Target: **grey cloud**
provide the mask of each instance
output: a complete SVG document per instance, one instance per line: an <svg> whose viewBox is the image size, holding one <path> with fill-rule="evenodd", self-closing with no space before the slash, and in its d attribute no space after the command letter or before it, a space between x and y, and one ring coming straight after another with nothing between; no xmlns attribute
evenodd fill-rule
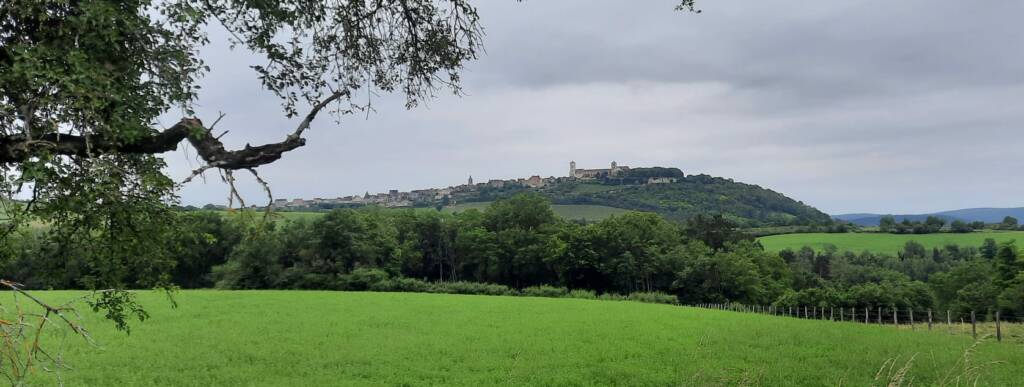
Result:
<svg viewBox="0 0 1024 387"><path fill-rule="evenodd" d="M673 1L578 1L536 2L488 1L479 3L487 32L487 54L467 69L464 98L444 96L420 109L405 112L400 96L384 96L375 101L379 111L366 117L345 117L339 126L326 119L315 123L308 146L261 170L280 197L326 196L457 184L471 174L480 179L564 174L569 158L583 165L603 165L614 159L624 164L677 166L692 174L704 172L767 186L830 212L917 212L973 206L1020 206L1024 187L1006 181L1024 167L1024 111L1014 104L1024 96L1024 55L1017 49L1024 33L1016 24L1024 2L973 3L946 1L755 2L735 0L705 1L702 15L671 12ZM229 114L220 125L232 131L226 138L232 145L276 140L297 124L282 117L278 101L259 91L258 82L244 68L253 58L215 46L208 51L215 71L205 82L200 115L208 120L220 111ZM226 189L212 181L185 187L182 198L189 203L224 202ZM186 176L190 168L183 153L168 156L172 175ZM260 188L249 182L243 188L250 201L264 201Z"/></svg>

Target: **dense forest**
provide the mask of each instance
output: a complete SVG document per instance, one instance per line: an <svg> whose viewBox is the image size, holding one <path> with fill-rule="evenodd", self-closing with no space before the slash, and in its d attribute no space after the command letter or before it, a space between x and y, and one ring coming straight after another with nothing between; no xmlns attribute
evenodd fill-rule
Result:
<svg viewBox="0 0 1024 387"><path fill-rule="evenodd" d="M644 210L660 213L670 220L684 221L700 214L720 214L742 227L805 225L826 225L831 223L831 218L826 214L812 207L777 192L754 185L737 182L730 179L705 175L691 175L670 184L652 184L633 187L625 190L588 193L574 196L552 197L559 204L581 203L606 205L614 207Z"/></svg>
<svg viewBox="0 0 1024 387"><path fill-rule="evenodd" d="M152 286L155 273L173 273L158 279L187 288L263 289L418 290L430 283L490 284L512 290L542 285L602 293L663 292L675 295L681 303L734 302L753 304L877 307L947 308L958 312L999 310L1024 317L1024 265L1014 244L989 241L983 246L950 246L930 250L910 241L897 256L809 249L768 253L725 217L696 215L682 225L651 213L631 213L588 224L562 220L552 212L548 199L536 194L522 194L496 202L484 211L470 210L452 215L425 209L337 209L313 221L263 221L254 212L231 215L201 211L180 213L177 232L163 257L146 257L146 265L133 266L129 261L122 268L134 287ZM75 259L74 244L49 245L38 231L23 234L8 246L0 276L21 280L33 288L86 288L97 263Z"/></svg>
<svg viewBox="0 0 1024 387"><path fill-rule="evenodd" d="M621 177L611 178L606 177L595 181L569 181L556 183L536 190L511 185L500 189L486 188L460 198L463 201L487 201L510 197L525 192L536 192L546 197L556 204L590 204L657 213L673 221L683 222L699 214L711 214L720 215L742 227L789 226L827 226L833 223L828 215L812 207L774 191L724 178L705 175L685 175L676 168L637 168ZM655 176L672 178L672 183L646 184L639 183Z"/></svg>

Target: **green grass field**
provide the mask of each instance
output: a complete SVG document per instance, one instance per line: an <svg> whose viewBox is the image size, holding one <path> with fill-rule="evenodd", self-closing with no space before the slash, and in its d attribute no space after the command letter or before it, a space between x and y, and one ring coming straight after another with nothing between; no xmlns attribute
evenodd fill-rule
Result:
<svg viewBox="0 0 1024 387"><path fill-rule="evenodd" d="M68 386L260 386L313 385L387 386L438 385L467 386L510 385L543 386L632 385L670 386L675 385L886 385L873 379L885 363L895 359L894 372L913 358L908 375L915 385L935 385L948 373L959 375L958 360L973 341L968 337L937 332L899 330L871 325L817 321L652 304L588 300L419 294L276 291L186 291L178 294L179 308L170 309L160 293L141 294L153 318L134 327L131 335L119 334L93 314L85 318L103 348L97 349L71 339L64 358L75 369L61 374ZM1024 350L1019 344L983 342L972 359L972 366L1001 361L985 371L979 385L994 386L1020 385ZM40 292L50 301L72 297L70 292ZM41 374L34 384L53 383L52 374Z"/></svg>
<svg viewBox="0 0 1024 387"><path fill-rule="evenodd" d="M613 215L621 215L632 211L631 210L597 205L560 205L556 204L551 206L555 213L563 218L572 220L581 219L591 222L605 219ZM448 207L442 211L449 212L457 212L472 209L484 210L492 202L472 202L468 203L463 203Z"/></svg>
<svg viewBox="0 0 1024 387"><path fill-rule="evenodd" d="M895 254L902 249L907 241L914 240L928 248L939 247L949 244L957 244L961 246L969 246L980 247L986 238L992 238L999 242L1011 240L1016 240L1024 244L1024 231L1009 231L1005 232L978 232L966 234L943 233L918 235L904 235L873 233L844 233L840 234L818 233L788 234L763 237L758 239L768 251L778 251L789 248L795 250L808 246L820 250L831 244L837 247L841 251L848 250L858 252L867 250L873 252Z"/></svg>

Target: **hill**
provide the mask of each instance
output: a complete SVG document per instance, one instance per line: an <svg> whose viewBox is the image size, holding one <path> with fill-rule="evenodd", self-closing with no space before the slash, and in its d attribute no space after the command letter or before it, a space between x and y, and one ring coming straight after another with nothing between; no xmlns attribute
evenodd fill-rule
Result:
<svg viewBox="0 0 1024 387"><path fill-rule="evenodd" d="M170 309L161 293L139 293L153 318L133 325L131 336L116 332L95 313L85 312L86 323L102 348L68 338L64 359L73 369L61 373L65 385L80 386L420 385L475 386L508 385L655 385L880 385L875 377L886 362L894 362L893 371L909 364L906 377L918 385L938 385L947 375L960 376L964 365L957 364L972 342L969 335L950 335L944 329L935 331L898 329L871 324L830 322L631 302L515 297L295 291L184 291L178 294L179 308ZM1006 386L1020 382L1017 365L1024 364L1024 352L1015 344L986 341L973 350L970 363L983 375L977 385ZM43 298L58 303L78 293L41 291ZM32 385L56 385L54 373L41 372Z"/></svg>
<svg viewBox="0 0 1024 387"><path fill-rule="evenodd" d="M830 216L810 206L769 189L724 178L705 175L686 175L677 168L651 167L616 170L613 174L612 169L580 170L581 177L547 177L533 176L527 179L492 180L474 183L471 178L466 184L444 188L434 188L404 192L393 190L383 193L323 199L277 199L273 207L288 211L318 212L341 207L358 207L372 205L394 208L442 208L455 206L452 210L478 203L491 202L525 192L535 192L547 197L555 206L591 206L555 208L564 218L598 220L612 214L627 211L655 212L673 221L681 222L697 215L722 215L744 228L765 227L802 227L802 231L808 231L806 226L826 226L834 224Z"/></svg>
<svg viewBox="0 0 1024 387"><path fill-rule="evenodd" d="M804 225L823 225L832 222L828 215L812 207L777 192L754 185L737 182L730 179L705 175L691 175L683 177L673 177L671 182L655 184L626 184L616 179L592 180L569 180L556 182L537 189L513 188L481 190L464 196L461 202L486 201L509 196L528 190L536 191L547 197L556 205L596 205L628 210L651 212L660 214L671 220L682 222L698 214L709 215L722 215L744 227Z"/></svg>
<svg viewBox="0 0 1024 387"><path fill-rule="evenodd" d="M879 253L885 253L894 255L903 248L906 242L913 240L924 245L926 249L941 248L948 244L956 244L962 246L980 247L986 238L991 238L999 242L1014 240L1024 243L1024 231L988 231L969 233L941 233L917 235L909 234L863 233L808 233L777 235L762 237L758 239L765 249L773 252L788 249L797 250L807 245L820 251L828 245L833 245L841 251L851 251L855 252L868 251Z"/></svg>
<svg viewBox="0 0 1024 387"><path fill-rule="evenodd" d="M986 223L996 223L1001 222L1006 216L1010 216L1020 219L1024 219L1024 207L1019 208L974 208L945 211L927 214L911 214L899 215L863 213L834 215L834 219L840 220L863 226L877 226L881 218L885 216L893 216L897 222L901 222L905 219L912 221L923 221L929 216L936 216L947 221L959 220L967 222L971 222L980 221Z"/></svg>

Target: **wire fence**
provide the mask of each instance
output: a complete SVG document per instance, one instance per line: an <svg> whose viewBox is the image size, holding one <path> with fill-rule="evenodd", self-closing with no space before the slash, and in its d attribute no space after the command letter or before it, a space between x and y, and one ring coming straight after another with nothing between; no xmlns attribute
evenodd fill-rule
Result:
<svg viewBox="0 0 1024 387"><path fill-rule="evenodd" d="M970 335L974 338L992 336L999 342L1003 341L1024 343L1024 317L999 311L978 312L974 311L959 313L948 310L939 311L892 307L840 307L794 306L779 307L768 305L755 305L703 303L690 306L700 308L747 313L752 313L794 318L840 322L878 325L911 330L943 331L953 334Z"/></svg>

